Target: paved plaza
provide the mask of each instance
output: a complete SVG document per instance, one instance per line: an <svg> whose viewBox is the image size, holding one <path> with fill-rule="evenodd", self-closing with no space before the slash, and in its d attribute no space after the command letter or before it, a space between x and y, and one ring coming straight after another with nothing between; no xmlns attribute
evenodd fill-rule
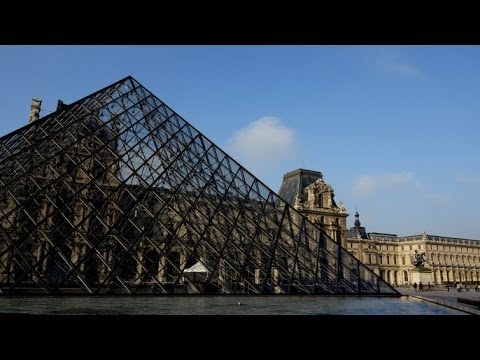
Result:
<svg viewBox="0 0 480 360"><path fill-rule="evenodd" d="M462 290L464 291L459 292L451 288L448 292L446 288L433 287L430 291L424 289L424 291L416 291L411 287L397 287L397 289L402 295L406 295L414 297L441 305L446 306L472 314L476 315L480 315L480 292L476 292L473 288L468 291ZM475 303L475 305L463 303L462 300Z"/></svg>

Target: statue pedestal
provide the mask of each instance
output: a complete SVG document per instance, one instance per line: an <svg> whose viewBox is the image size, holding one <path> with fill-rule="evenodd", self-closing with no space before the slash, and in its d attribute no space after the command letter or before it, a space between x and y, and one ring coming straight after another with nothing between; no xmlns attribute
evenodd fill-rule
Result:
<svg viewBox="0 0 480 360"><path fill-rule="evenodd" d="M422 267L414 267L411 271L411 284L415 283L415 281L418 285L420 282L425 286L429 283L433 284L432 270L428 268Z"/></svg>

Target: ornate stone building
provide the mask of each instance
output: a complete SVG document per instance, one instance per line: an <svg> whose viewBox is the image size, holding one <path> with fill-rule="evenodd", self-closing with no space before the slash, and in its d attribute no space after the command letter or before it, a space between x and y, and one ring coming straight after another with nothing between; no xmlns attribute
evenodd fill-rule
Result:
<svg viewBox="0 0 480 360"><path fill-rule="evenodd" d="M346 248L347 240L347 232L346 219L348 215L342 202L337 205L334 199L334 191L331 185L326 184L324 180L321 172L303 169L298 169L284 175L283 182L279 191L279 195L292 205L312 222L323 229L330 237Z"/></svg>
<svg viewBox="0 0 480 360"><path fill-rule="evenodd" d="M411 283L411 271L414 267L415 255L424 253L426 267L431 270L431 284L441 284L457 282L468 283L480 282L480 241L476 240L426 234L399 236L395 234L379 233L367 233L365 227L361 226L358 212L356 212L354 226L347 230L346 219L348 215L342 203L338 207L333 199L333 191L332 186L325 184L321 172L301 169L285 174L279 194L304 215L328 231L331 237L339 242L354 256L389 283L399 285L407 285Z"/></svg>

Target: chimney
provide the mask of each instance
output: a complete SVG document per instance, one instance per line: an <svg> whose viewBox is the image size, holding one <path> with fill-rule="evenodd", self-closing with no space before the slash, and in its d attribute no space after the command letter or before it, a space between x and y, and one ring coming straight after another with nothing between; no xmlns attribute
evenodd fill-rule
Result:
<svg viewBox="0 0 480 360"><path fill-rule="evenodd" d="M31 123L39 119L39 117L41 109L41 104L42 100L38 98L33 98L32 100L30 117L29 122L30 123Z"/></svg>

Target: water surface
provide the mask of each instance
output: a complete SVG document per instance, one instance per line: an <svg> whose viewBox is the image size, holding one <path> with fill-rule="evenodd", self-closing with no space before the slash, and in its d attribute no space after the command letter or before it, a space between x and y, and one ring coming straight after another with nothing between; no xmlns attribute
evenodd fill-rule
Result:
<svg viewBox="0 0 480 360"><path fill-rule="evenodd" d="M460 311L406 296L399 297L323 296L153 296L131 297L126 296L98 297L60 297L0 297L0 314L81 315L224 315L466 315Z"/></svg>

